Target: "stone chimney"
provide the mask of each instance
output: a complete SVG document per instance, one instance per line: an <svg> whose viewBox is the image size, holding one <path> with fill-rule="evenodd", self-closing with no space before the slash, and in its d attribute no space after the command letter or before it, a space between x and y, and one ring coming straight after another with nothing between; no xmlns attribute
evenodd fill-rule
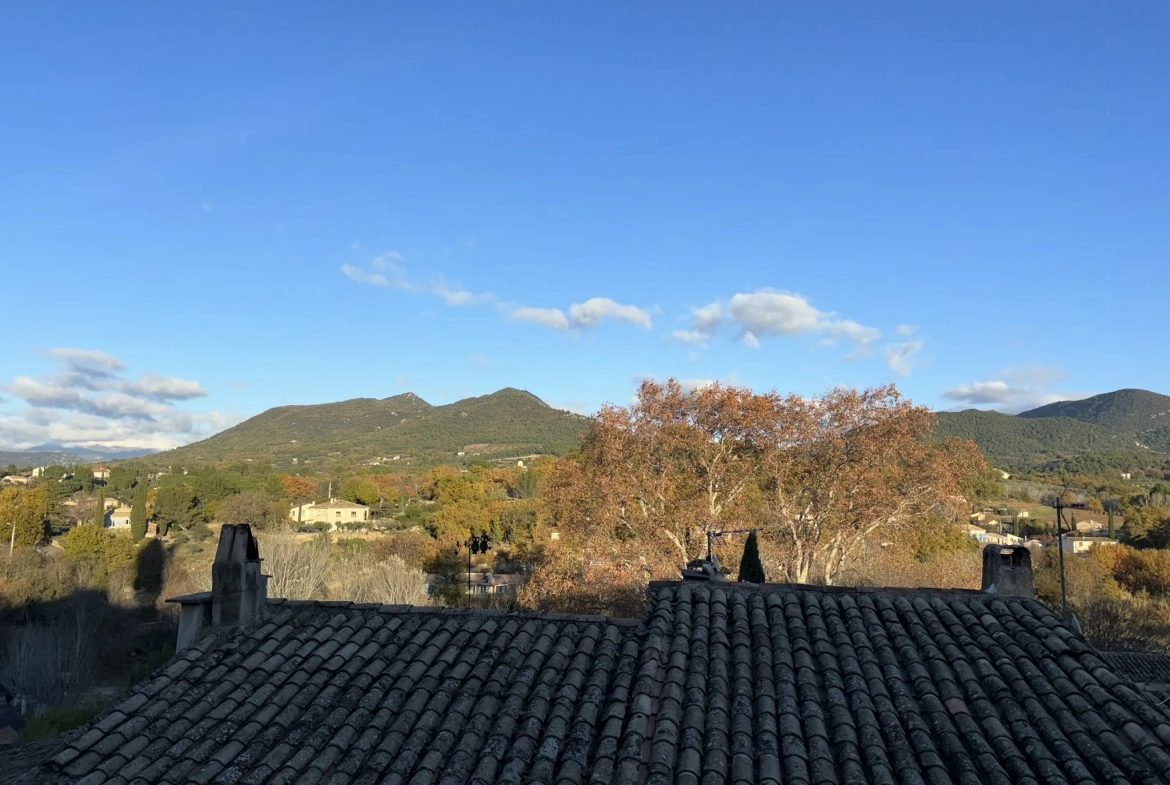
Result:
<svg viewBox="0 0 1170 785"><path fill-rule="evenodd" d="M1031 553L1027 547L1014 545L986 545L983 551L982 590L986 592L1033 598L1034 592Z"/></svg>
<svg viewBox="0 0 1170 785"><path fill-rule="evenodd" d="M262 574L257 541L247 524L228 524L223 526L212 570L212 591L178 597L167 600L181 606L176 651L181 650L195 641L208 629L246 626L264 615L267 605L267 576Z"/></svg>

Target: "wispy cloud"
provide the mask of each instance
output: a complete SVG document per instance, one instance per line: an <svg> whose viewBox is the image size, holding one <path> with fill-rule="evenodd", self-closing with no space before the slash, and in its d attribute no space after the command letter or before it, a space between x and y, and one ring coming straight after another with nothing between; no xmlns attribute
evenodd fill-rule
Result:
<svg viewBox="0 0 1170 785"><path fill-rule="evenodd" d="M924 342L920 340L886 345L884 349L886 355L888 367L900 376L907 377L911 375L913 368L913 357L924 347Z"/></svg>
<svg viewBox="0 0 1170 785"><path fill-rule="evenodd" d="M567 314L560 309L554 308L520 307L512 309L509 315L512 320L538 324L558 330L580 329L585 330L596 328L606 319L630 324L646 329L652 329L652 318L649 310L635 306L621 304L609 298L592 298L582 303L571 304Z"/></svg>
<svg viewBox="0 0 1170 785"><path fill-rule="evenodd" d="M490 363L489 359L485 356L481 354L473 355L472 360L475 364L482 368L486 368L490 367Z"/></svg>
<svg viewBox="0 0 1170 785"><path fill-rule="evenodd" d="M1084 399L1088 394L1064 391L1054 391L1050 389L1056 383L1067 379L1068 374L1060 368L1031 365L1016 365L1001 371L1002 378L961 384L943 393L945 399L976 408L990 408L1006 413L1014 414L1058 401Z"/></svg>
<svg viewBox="0 0 1170 785"><path fill-rule="evenodd" d="M518 307L511 311L509 318L515 321L526 322L545 326L558 330L569 330L569 321L564 312L558 309L530 307Z"/></svg>
<svg viewBox="0 0 1170 785"><path fill-rule="evenodd" d="M490 301L494 297L489 293L476 294L458 287L451 287L440 278L427 285L408 274L404 256L396 251L388 251L371 257L363 265L343 264L339 268L346 277L359 283L396 289L415 294L428 294L440 297L450 307L463 306ZM357 242L350 249L364 255L369 255Z"/></svg>

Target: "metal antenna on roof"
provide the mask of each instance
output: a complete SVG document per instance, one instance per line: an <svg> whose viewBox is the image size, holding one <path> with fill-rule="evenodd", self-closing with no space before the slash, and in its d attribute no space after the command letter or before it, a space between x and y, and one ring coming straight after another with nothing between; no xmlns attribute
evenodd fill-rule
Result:
<svg viewBox="0 0 1170 785"><path fill-rule="evenodd" d="M1068 620L1067 592L1063 540L1063 531L1062 527L1064 504L1064 497L1069 488L1067 483L1065 487L1059 494L1056 501L1056 526L1061 589L1062 617Z"/></svg>

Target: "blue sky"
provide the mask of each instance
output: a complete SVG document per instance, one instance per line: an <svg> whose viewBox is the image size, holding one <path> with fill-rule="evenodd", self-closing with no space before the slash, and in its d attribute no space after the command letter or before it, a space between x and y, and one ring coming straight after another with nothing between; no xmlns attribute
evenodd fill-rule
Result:
<svg viewBox="0 0 1170 785"><path fill-rule="evenodd" d="M97 4L44 2L0 10L0 46L7 66L0 90L0 325L0 448L49 443L165 447L192 440L275 405L416 393L437 404L514 385L578 412L629 399L640 377L716 380L800 394L894 382L915 401L941 409L972 405L1007 410L1131 386L1170 393L1170 369L1161 361L1170 241L1170 93L1166 3L661 3L399 3Z"/></svg>

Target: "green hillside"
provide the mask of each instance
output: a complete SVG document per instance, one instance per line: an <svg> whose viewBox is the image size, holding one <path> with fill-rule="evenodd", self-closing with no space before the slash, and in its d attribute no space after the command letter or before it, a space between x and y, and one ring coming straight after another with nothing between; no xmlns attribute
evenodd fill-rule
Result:
<svg viewBox="0 0 1170 785"><path fill-rule="evenodd" d="M1025 418L988 411L968 410L960 412L943 412L938 415L939 421L936 433L939 438L957 437L972 439L988 459L1005 468L1024 468L1055 459L1091 452L1118 453L1132 450L1135 446L1132 438L1111 431L1101 426L1065 417Z"/></svg>
<svg viewBox="0 0 1170 785"><path fill-rule="evenodd" d="M562 454L574 448L588 419L572 413L554 409L527 391L506 388L493 394L435 407L410 392L387 399L356 399L328 404L276 407L200 442L150 457L153 463L164 464L191 462L261 461L280 465L325 460L363 461L398 455L414 464L451 461L466 447L485 457L509 454Z"/></svg>
<svg viewBox="0 0 1170 785"><path fill-rule="evenodd" d="M1018 417L1028 419L1063 417L1101 426L1113 432L1133 436L1135 441L1158 451L1170 451L1170 396L1138 389L1125 389L1075 401L1061 401L1021 413Z"/></svg>

